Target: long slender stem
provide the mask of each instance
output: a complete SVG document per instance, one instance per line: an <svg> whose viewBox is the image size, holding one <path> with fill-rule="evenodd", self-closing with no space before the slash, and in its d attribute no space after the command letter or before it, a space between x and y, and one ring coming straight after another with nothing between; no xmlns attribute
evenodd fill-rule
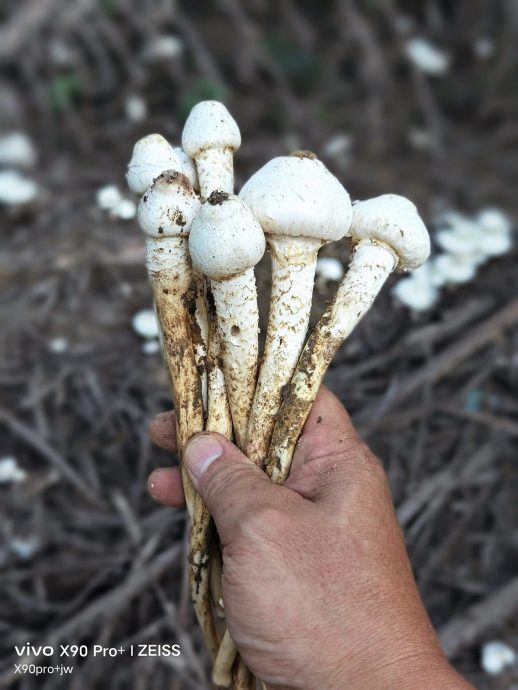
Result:
<svg viewBox="0 0 518 690"><path fill-rule="evenodd" d="M318 251L322 244L321 240L292 237L272 237L268 240L272 262L272 288L268 328L262 360L247 431L246 455L259 466L266 461L271 437L281 402L281 393L283 388L291 379L306 337L311 310L315 271Z"/></svg>
<svg viewBox="0 0 518 690"><path fill-rule="evenodd" d="M186 238L173 237L160 240L147 239L147 263L158 316L163 335L163 349L166 366L169 374L177 422L178 449L181 454L190 436L203 430L204 418L200 384L193 345L191 317L196 308L188 302L196 297L191 285L192 275ZM209 551L208 547L210 515L202 500L195 491L182 460L181 468L187 507L192 524L189 554L189 571L192 597L196 614L210 653L214 659L219 645L219 640L211 608L208 566L209 562ZM160 259L165 249L175 258L174 267L164 268Z"/></svg>
<svg viewBox="0 0 518 690"><path fill-rule="evenodd" d="M291 382L285 389L278 419L273 432L266 471L275 483L284 483L289 473L294 449L326 371L338 348L367 312L394 267L395 261L393 253L388 248L368 242L362 242L356 247L347 273L340 285L334 298L324 312L304 347Z"/></svg>
<svg viewBox="0 0 518 690"><path fill-rule="evenodd" d="M205 280L202 274L193 270L194 280L194 284L196 291L196 296L195 317L193 323L193 342L194 346L196 363L201 385L201 392L204 411L207 412L207 399L208 395L207 390L208 385L207 376L207 360L208 338L208 320L205 302Z"/></svg>
<svg viewBox="0 0 518 690"><path fill-rule="evenodd" d="M207 295L207 306L209 337L207 364L208 368L208 412L206 430L219 433L232 440L232 421L223 371L220 333L218 329L218 322L213 294L209 288ZM221 643L213 665L212 677L215 684L224 687L228 687L232 680L232 669L237 653L237 649L227 629ZM225 616L220 604L222 567L218 546L213 544L210 565L210 576L212 597L214 609L218 612L218 607Z"/></svg>
<svg viewBox="0 0 518 690"><path fill-rule="evenodd" d="M225 378L236 442L239 447L243 449L246 439L246 431L255 389L258 354L258 321L259 321L255 278L253 268L239 275L222 281L210 281L217 313L218 325L221 342Z"/></svg>

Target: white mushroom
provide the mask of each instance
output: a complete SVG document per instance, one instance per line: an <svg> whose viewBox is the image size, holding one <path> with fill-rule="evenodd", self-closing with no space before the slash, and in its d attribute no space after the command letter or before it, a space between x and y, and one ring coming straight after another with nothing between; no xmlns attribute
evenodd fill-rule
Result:
<svg viewBox="0 0 518 690"><path fill-rule="evenodd" d="M37 183L14 170L0 170L0 205L14 206L28 204L35 201L40 192Z"/></svg>
<svg viewBox="0 0 518 690"><path fill-rule="evenodd" d="M430 251L429 236L415 206L408 200L397 195L384 195L380 197L353 204L353 218L350 234L354 248L348 271L341 283L333 300L326 309L303 350L293 377L287 388L272 437L267 470L273 481L283 483L288 474L294 448L325 373L337 349L369 309L388 276L396 267L400 270L413 270L425 261Z"/></svg>
<svg viewBox="0 0 518 690"><path fill-rule="evenodd" d="M474 263L469 258L465 258L448 254L441 254L434 259L432 263L432 276L435 285L439 286L443 284L463 284L471 281L476 276L478 264Z"/></svg>
<svg viewBox="0 0 518 690"><path fill-rule="evenodd" d="M338 282L344 277L344 267L342 263L339 259L332 257L322 257L317 260L316 275L323 283L330 282Z"/></svg>
<svg viewBox="0 0 518 690"><path fill-rule="evenodd" d="M512 221L506 214L499 209L494 207L488 207L481 210L477 216L477 221L484 231L488 232L490 234L507 235L511 233L512 227Z"/></svg>
<svg viewBox="0 0 518 690"><path fill-rule="evenodd" d="M438 286L443 284L444 280L441 276L435 275L432 269L431 262L426 262L408 276L398 281L392 289L392 293L398 301L414 312L421 312L430 309L437 301L439 297L439 293Z"/></svg>
<svg viewBox="0 0 518 690"><path fill-rule="evenodd" d="M492 640L484 644L481 650L481 665L485 672L491 675L497 675L501 673L507 668L517 664L518 660L518 655L515 650L506 643L499 640Z"/></svg>
<svg viewBox="0 0 518 690"><path fill-rule="evenodd" d="M195 160L199 181L201 198L208 198L213 191L217 190L233 194L234 185L233 154L241 145L241 137L238 125L223 104L217 101L202 101L192 109L185 123L182 135L182 147L186 154Z"/></svg>
<svg viewBox="0 0 518 690"><path fill-rule="evenodd" d="M36 150L32 141L24 132L19 131L16 131L0 136L0 165L5 166L14 166L20 168L33 168L37 159L37 155Z"/></svg>
<svg viewBox="0 0 518 690"><path fill-rule="evenodd" d="M151 185L156 177L165 171L170 170L182 171L182 163L170 144L161 134L150 134L137 141L134 147L131 159L128 165L126 177L129 188L136 194L144 194Z"/></svg>
<svg viewBox="0 0 518 690"><path fill-rule="evenodd" d="M193 299L192 287L193 275L188 249L188 235L193 219L200 208L200 202L189 181L181 172L167 171L157 177L140 202L138 210L139 223L146 234L146 261L162 333L165 362L170 376L178 429L178 445L180 453L192 435L203 430L204 419L199 380L193 342L193 323L190 315L195 311L189 304ZM211 655L215 656L219 642L212 615L208 576L209 555L207 538L210 516L201 499L195 492L187 472L182 463L182 476L187 505L192 522L189 559L191 591L197 616Z"/></svg>
<svg viewBox="0 0 518 690"><path fill-rule="evenodd" d="M97 206L102 210L109 211L115 207L121 201L122 197L120 190L115 184L108 184L98 189L96 193L96 198Z"/></svg>
<svg viewBox="0 0 518 690"><path fill-rule="evenodd" d="M240 192L240 197L247 203L264 230L272 258L272 288L269 319L265 347L247 433L246 454L258 465L266 460L271 435L280 404L282 387L291 380L308 328L318 251L325 243L342 238L349 231L352 215L351 204L348 193L340 183L313 154L298 152L291 156L275 158L253 175Z"/></svg>
<svg viewBox="0 0 518 690"><path fill-rule="evenodd" d="M407 40L405 47L405 52L408 59L414 64L416 68L426 74L437 76L444 74L448 71L450 64L450 57L448 53L432 44L427 39L420 37L414 37Z"/></svg>
<svg viewBox="0 0 518 690"><path fill-rule="evenodd" d="M158 321L157 322L158 317L155 310L151 309L143 309L136 313L132 318L132 326L135 332L144 339L156 339L159 335L160 329Z"/></svg>
<svg viewBox="0 0 518 690"><path fill-rule="evenodd" d="M197 179L193 164L186 154L179 148L174 149L161 134L151 134L137 141L134 147L132 157L129 163L126 177L128 185L132 191L138 194L144 194L151 185L156 177L167 170L173 170L181 172L187 177L194 188L197 184ZM207 318L205 312L203 282L200 277L200 280L195 280L195 288L197 293L196 306L196 321L199 327L193 333L195 341L195 354L199 371L202 388L203 403L206 407L206 393L207 385L205 367L207 332Z"/></svg>
<svg viewBox="0 0 518 690"><path fill-rule="evenodd" d="M194 265L209 278L216 308L221 343L226 384L237 444L242 448L246 437L246 428L255 388L258 351L258 314L256 284L253 268L263 255L265 247L264 235L259 224L245 203L236 196L217 191L212 193L202 205L192 225L189 241L189 247Z"/></svg>

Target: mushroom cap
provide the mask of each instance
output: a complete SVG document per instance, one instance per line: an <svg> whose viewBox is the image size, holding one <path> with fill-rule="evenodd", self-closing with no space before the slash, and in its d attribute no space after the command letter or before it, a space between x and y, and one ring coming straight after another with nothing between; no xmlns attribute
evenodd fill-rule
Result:
<svg viewBox="0 0 518 690"><path fill-rule="evenodd" d="M478 266L469 260L463 260L460 257L448 254L441 254L434 259L431 267L432 271L432 275L436 285L447 284L461 284L469 282L476 276Z"/></svg>
<svg viewBox="0 0 518 690"><path fill-rule="evenodd" d="M267 235L313 238L327 242L340 239L348 234L352 218L352 209L349 194L335 176L330 173L321 161L303 152L296 155L277 157L268 162L245 183L239 195L249 206Z"/></svg>
<svg viewBox="0 0 518 690"><path fill-rule="evenodd" d="M239 148L241 144L241 135L238 125L225 106L217 101L202 101L193 107L185 123L182 135L182 148L190 157L195 159L200 152L207 149L229 149L233 151Z"/></svg>
<svg viewBox="0 0 518 690"><path fill-rule="evenodd" d="M200 207L200 202L192 187L191 183L185 175L176 171L168 170L159 175L139 203L138 210L138 219L143 232L151 237L186 237L189 233L194 218Z"/></svg>
<svg viewBox="0 0 518 690"><path fill-rule="evenodd" d="M182 171L182 163L172 147L161 134L151 134L137 141L133 149L132 156L129 162L126 177L128 185L131 191L137 194L143 194L151 185L156 177L166 170L177 170Z"/></svg>
<svg viewBox="0 0 518 690"><path fill-rule="evenodd" d="M428 258L430 251L430 240L428 232L414 204L406 198L395 194L386 194L364 201L358 201L353 204L353 216L350 235L354 243L364 240L373 240L388 245L398 257L398 270L403 271L416 269Z"/></svg>
<svg viewBox="0 0 518 690"><path fill-rule="evenodd" d="M216 191L204 202L192 225L189 240L189 248L194 265L212 280L221 280L238 275L255 266L264 254L265 248L265 239L261 227L247 205L237 196Z"/></svg>

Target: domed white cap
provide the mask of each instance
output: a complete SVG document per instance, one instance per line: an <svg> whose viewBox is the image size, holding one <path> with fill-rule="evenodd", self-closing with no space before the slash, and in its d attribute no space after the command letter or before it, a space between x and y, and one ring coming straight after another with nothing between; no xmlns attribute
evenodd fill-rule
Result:
<svg viewBox="0 0 518 690"><path fill-rule="evenodd" d="M342 185L313 154L300 152L291 156L277 157L267 163L246 182L239 195L245 201L261 224L265 233L274 236L284 235L319 239L326 242L340 239L349 232L352 216L352 209L349 195Z"/></svg>
<svg viewBox="0 0 518 690"><path fill-rule="evenodd" d="M200 202L187 177L181 173L174 171L166 171L157 177L150 188L140 201L138 208L138 218L141 228L147 235L157 238L163 237L184 236L188 235L194 218L200 207Z"/></svg>
<svg viewBox="0 0 518 690"><path fill-rule="evenodd" d="M193 263L196 267L211 279L220 280L238 275L253 267L263 256L265 249L265 239L261 227L248 207L239 197L216 191L204 202L192 225L189 240L189 247Z"/></svg>
<svg viewBox="0 0 518 690"><path fill-rule="evenodd" d="M182 170L182 162L176 154L173 148L161 134L151 134L137 141L134 147L131 159L128 165L126 177L128 185L131 191L137 194L143 194L151 185L156 177L166 170Z"/></svg>
<svg viewBox="0 0 518 690"><path fill-rule="evenodd" d="M191 158L195 158L202 151L208 149L229 149L233 151L239 148L241 144L241 135L238 125L225 106L217 101L202 101L192 109L185 123L182 135L182 148Z"/></svg>
<svg viewBox="0 0 518 690"><path fill-rule="evenodd" d="M414 204L406 198L395 194L386 194L365 201L361 201L353 203L353 216L350 235L354 243L364 240L373 240L388 245L394 252L399 260L397 266L400 271L416 269L428 258L430 251L430 240L428 232Z"/></svg>

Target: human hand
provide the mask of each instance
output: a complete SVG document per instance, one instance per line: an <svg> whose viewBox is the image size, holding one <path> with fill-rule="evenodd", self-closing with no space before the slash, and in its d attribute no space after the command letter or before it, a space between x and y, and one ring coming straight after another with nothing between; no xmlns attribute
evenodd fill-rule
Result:
<svg viewBox="0 0 518 690"><path fill-rule="evenodd" d="M184 457L194 484L212 513L223 545L223 594L228 628L248 667L271 688L344 690L466 689L470 686L455 673L444 658L417 591L382 466L358 436L343 406L328 390L321 389L298 444L289 478L283 487L275 485L231 443L217 434L199 433L186 446ZM184 503L179 469L170 468L153 471L149 481L150 493L163 504L179 507ZM175 450L174 417L170 412L156 418L149 429L154 441L166 449Z"/></svg>

